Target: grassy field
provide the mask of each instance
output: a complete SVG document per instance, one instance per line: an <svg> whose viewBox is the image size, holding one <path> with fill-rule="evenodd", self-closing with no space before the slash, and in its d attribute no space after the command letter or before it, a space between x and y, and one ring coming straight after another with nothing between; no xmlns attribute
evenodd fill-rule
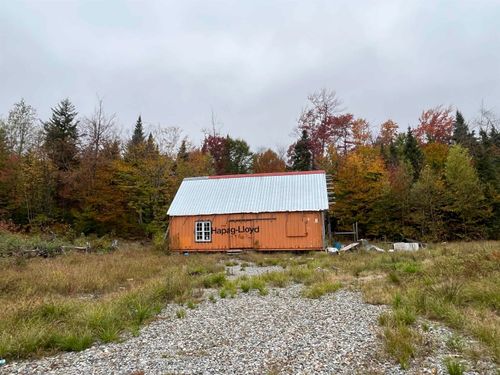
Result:
<svg viewBox="0 0 500 375"><path fill-rule="evenodd" d="M119 340L124 332L137 333L140 326L157 314L167 301L173 301L181 303L197 298L207 276L222 271L224 267L219 263L220 257L170 256L139 246L133 246L113 253L91 254L73 253L52 258L36 258L27 260L12 258L0 259L0 356L7 359L37 356L63 351L72 351L85 349L96 341L107 342Z"/></svg>
<svg viewBox="0 0 500 375"><path fill-rule="evenodd" d="M475 355L488 355L500 361L500 318L500 245L497 241L438 245L413 253L370 253L360 252L337 255L318 253L297 254L287 253L274 254L244 253L238 257L221 254L201 255L168 255L140 245L121 245L120 250L110 253L84 254L71 253L52 258L37 258L26 260L12 257L0 259L0 302L3 307L0 311L0 357L10 359L34 357L61 351L82 350L96 342L118 341L126 334L136 334L141 326L154 317L167 302L179 303L178 318L184 318L187 309L195 307L205 287L218 289L209 299L230 298L236 294L256 290L264 296L271 287L283 287L291 283L303 283L303 298L318 298L342 287L360 289L368 303L392 305L391 311L380 317L386 351L404 367L423 350L419 336L418 316L439 321L460 332L474 337L482 343L483 350ZM224 271L224 265L232 265L237 261L244 267L252 262L258 265L281 265L284 270L258 276L229 279Z"/></svg>

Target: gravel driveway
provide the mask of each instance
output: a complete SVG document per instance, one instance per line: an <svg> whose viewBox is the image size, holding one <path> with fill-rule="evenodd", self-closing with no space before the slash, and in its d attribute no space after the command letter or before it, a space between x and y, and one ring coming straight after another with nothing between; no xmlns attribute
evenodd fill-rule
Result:
<svg viewBox="0 0 500 375"><path fill-rule="evenodd" d="M367 373L370 368L380 372L393 371L398 372L396 366L379 359L380 341L377 337L377 318L383 307L363 304L358 293L343 290L317 300L311 300L300 297L301 286L295 285L285 289L271 289L268 296L261 296L256 293L240 294L234 298L220 299L215 303L205 302L193 310L188 310L186 318L180 319L175 317L176 306L168 306L156 320L141 330L140 334L121 343L96 346L79 353L64 353L56 356L35 361L13 363L0 368L0 373L47 374L129 374L135 372L149 374L273 374L282 373L305 374L331 373L342 374Z"/></svg>

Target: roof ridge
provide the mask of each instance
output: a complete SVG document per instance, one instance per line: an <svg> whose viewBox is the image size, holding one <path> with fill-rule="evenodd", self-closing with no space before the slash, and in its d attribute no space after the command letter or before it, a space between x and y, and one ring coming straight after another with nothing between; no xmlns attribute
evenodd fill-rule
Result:
<svg viewBox="0 0 500 375"><path fill-rule="evenodd" d="M312 171L304 171L282 172L261 173L247 174L239 174L221 175L217 175L194 177L186 177L185 180L191 180L214 179L221 179L242 178L261 177L284 176L302 175L317 174L326 174L325 170L314 170Z"/></svg>

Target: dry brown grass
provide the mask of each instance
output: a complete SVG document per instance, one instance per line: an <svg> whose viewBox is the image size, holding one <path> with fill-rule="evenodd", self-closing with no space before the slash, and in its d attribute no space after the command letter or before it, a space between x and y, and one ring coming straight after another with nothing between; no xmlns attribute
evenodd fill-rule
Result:
<svg viewBox="0 0 500 375"><path fill-rule="evenodd" d="M118 341L124 332L137 332L140 326L153 317L168 300L180 302L196 298L197 289L202 287L204 277L223 270L220 261L224 255L192 255L188 257L180 255L168 255L140 246L131 246L113 253L93 254L83 254L73 253L49 259L39 258L21 261L12 258L0 260L0 302L4 308L0 310L0 358L21 358L46 354L62 350L82 350L96 341Z"/></svg>

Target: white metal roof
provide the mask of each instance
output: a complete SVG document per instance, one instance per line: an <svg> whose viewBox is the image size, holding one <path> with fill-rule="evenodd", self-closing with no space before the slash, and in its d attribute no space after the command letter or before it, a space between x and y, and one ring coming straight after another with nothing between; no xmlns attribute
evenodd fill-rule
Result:
<svg viewBox="0 0 500 375"><path fill-rule="evenodd" d="M325 175L324 171L312 171L310 172L300 172L265 174L200 177L184 179L168 211L168 216L182 216L220 214L243 213L274 212L303 211L322 211L328 209L328 201Z"/></svg>

